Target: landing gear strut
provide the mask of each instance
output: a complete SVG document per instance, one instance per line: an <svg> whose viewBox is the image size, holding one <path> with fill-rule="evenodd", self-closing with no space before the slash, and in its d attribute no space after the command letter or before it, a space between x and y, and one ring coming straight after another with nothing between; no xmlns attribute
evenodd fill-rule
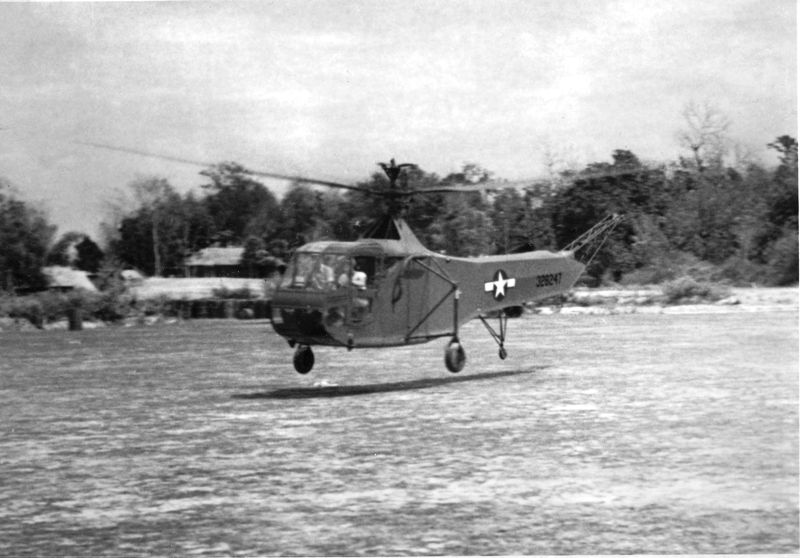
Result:
<svg viewBox="0 0 800 558"><path fill-rule="evenodd" d="M453 373L458 373L464 368L466 361L466 354L458 338L455 337L451 339L445 351L445 363L448 370Z"/></svg>
<svg viewBox="0 0 800 558"><path fill-rule="evenodd" d="M499 347L498 355L501 360L505 360L507 357L507 352L504 346L506 335L508 316L505 310L501 310L499 316L499 332L495 331L483 316L479 316L479 317Z"/></svg>
<svg viewBox="0 0 800 558"><path fill-rule="evenodd" d="M315 359L312 349L307 345L301 345L303 344L297 346L294 354L293 361L294 366L297 372L301 374L307 374L313 367Z"/></svg>

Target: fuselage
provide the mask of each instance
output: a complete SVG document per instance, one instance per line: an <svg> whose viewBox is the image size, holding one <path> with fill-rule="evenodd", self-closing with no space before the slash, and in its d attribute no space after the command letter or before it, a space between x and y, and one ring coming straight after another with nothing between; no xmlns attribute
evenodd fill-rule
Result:
<svg viewBox="0 0 800 558"><path fill-rule="evenodd" d="M533 251L524 253L470 258L450 257L429 251L406 229L401 229L398 238L372 238L351 242L316 242L305 245L296 251L272 299L272 324L277 333L296 343L346 346L350 348L392 346L423 342L443 336L453 336L461 325L479 315L562 293L571 288L585 267L574 259L572 252Z"/></svg>

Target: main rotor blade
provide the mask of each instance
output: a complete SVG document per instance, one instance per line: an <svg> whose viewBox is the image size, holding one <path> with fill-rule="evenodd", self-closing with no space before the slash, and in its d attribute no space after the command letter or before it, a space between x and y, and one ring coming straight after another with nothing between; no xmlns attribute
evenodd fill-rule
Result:
<svg viewBox="0 0 800 558"><path fill-rule="evenodd" d="M492 181L431 188L399 192L394 195L405 197L421 194L457 193L497 191L507 189L525 189L540 184L545 184L554 179L540 178L512 181ZM631 168L621 168L564 175L554 180L564 180L575 183L584 181L653 172L653 170L642 167L635 167Z"/></svg>
<svg viewBox="0 0 800 558"><path fill-rule="evenodd" d="M543 180L539 179L530 179L532 180L510 181L493 181L431 188L415 190L401 193L401 195L408 196L419 194L458 193L482 192L509 189L523 189L534 185Z"/></svg>
<svg viewBox="0 0 800 558"><path fill-rule="evenodd" d="M622 167L620 168L614 168L606 170L600 170L567 175L564 178L574 182L594 180L595 179L611 178L619 176L632 175L648 173L657 171L657 169L650 169L643 167Z"/></svg>
<svg viewBox="0 0 800 558"><path fill-rule="evenodd" d="M184 158L172 156L131 148L91 142L79 141L75 141L74 143L100 149L103 149L147 157L196 166L213 167L214 163L205 162ZM302 183L311 184L343 189L358 191L370 194L375 194L370 190L356 186L343 184L335 182L316 179L299 176L255 170L245 168L245 173L250 175Z"/></svg>

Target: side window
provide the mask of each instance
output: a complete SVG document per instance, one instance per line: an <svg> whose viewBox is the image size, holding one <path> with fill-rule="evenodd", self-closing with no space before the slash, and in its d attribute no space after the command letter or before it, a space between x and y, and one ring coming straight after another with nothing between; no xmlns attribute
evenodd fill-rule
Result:
<svg viewBox="0 0 800 558"><path fill-rule="evenodd" d="M315 255L299 252L294 255L288 268L284 275L281 286L293 288L305 288L307 284L307 279L311 272L314 265Z"/></svg>
<svg viewBox="0 0 800 558"><path fill-rule="evenodd" d="M353 264L353 273L354 279L357 273L359 277L363 277L362 273L367 276L363 279L366 287L374 287L376 276L376 258L371 256L355 256Z"/></svg>
<svg viewBox="0 0 800 558"><path fill-rule="evenodd" d="M326 259L327 264L331 266L333 270L333 275L336 282L334 288L340 288L348 286L350 281L350 261L348 257L344 255L328 255Z"/></svg>

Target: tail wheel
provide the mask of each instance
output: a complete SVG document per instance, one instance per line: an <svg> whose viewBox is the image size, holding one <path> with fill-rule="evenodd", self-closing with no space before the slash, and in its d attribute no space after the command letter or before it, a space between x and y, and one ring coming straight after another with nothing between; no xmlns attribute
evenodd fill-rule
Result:
<svg viewBox="0 0 800 558"><path fill-rule="evenodd" d="M301 374L307 374L313 367L315 360L312 349L307 345L298 345L294 355L293 362L296 371Z"/></svg>
<svg viewBox="0 0 800 558"><path fill-rule="evenodd" d="M458 373L463 369L466 363L466 354L462 346L458 340L452 340L447 347L445 351L445 363L448 370L453 373Z"/></svg>

